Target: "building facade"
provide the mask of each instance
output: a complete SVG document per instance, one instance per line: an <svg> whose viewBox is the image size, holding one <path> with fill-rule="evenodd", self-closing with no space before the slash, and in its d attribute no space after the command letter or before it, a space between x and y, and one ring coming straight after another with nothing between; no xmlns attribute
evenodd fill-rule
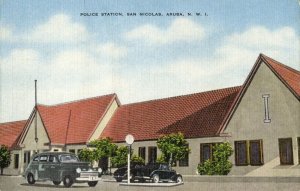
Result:
<svg viewBox="0 0 300 191"><path fill-rule="evenodd" d="M136 139L132 146L134 153L144 158L146 162L154 161L161 154L156 145L156 140L162 135L178 132L183 132L192 152L185 159L176 162L175 170L186 175L196 174L196 168L198 164L212 157L213 151L213 145L220 142L229 141L235 151L230 160L234 164L230 174L234 175L257 176L300 176L300 105L299 101L300 95L300 72L282 64L266 56L261 54L256 61L246 80L242 86L221 89L187 95L122 105L115 94L49 106L39 105L35 108L27 121L0 124L0 135L8 137L4 139L0 139L0 144L7 144L12 150L12 164L3 172L21 174L34 153L45 151L67 151L77 153L87 145L90 141L101 138L110 137L119 145L125 145L125 136L131 133ZM10 126L12 130L7 132L5 127Z"/></svg>

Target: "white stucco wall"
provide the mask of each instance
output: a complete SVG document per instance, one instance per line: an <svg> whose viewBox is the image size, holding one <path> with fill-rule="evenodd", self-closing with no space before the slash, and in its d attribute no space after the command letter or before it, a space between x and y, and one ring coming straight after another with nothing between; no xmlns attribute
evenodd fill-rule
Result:
<svg viewBox="0 0 300 191"><path fill-rule="evenodd" d="M300 104L296 97L289 90L268 67L266 64L262 63L247 90L233 116L229 122L225 132L231 135L230 141L234 147L234 141L241 140L248 140L263 139L263 150L264 162L265 164L274 159L279 158L278 138L287 138L291 137L293 140L293 148L294 164L297 165L298 161L297 137L300 137ZM266 124L264 121L265 114L264 105L264 101L262 97L265 94L269 94L269 111L271 122ZM239 174L245 174L258 167L249 166L247 167L240 166L234 168L234 173ZM290 166L282 166L279 168L290 168ZM275 166L280 166L279 159L277 165ZM234 164L234 155L232 158Z"/></svg>

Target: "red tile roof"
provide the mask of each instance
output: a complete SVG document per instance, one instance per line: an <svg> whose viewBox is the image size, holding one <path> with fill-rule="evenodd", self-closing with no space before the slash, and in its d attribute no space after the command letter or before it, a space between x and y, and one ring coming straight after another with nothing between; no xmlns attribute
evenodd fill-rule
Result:
<svg viewBox="0 0 300 191"><path fill-rule="evenodd" d="M4 145L3 144L9 147L10 148L14 147L20 136L23 129L24 129L26 122L26 120L21 120L23 121L17 121L4 123L0 123L0 145Z"/></svg>
<svg viewBox="0 0 300 191"><path fill-rule="evenodd" d="M286 83L291 89L293 91L297 94L298 98L300 95L300 72L283 64L264 55L262 55L263 60L265 60L267 64L272 67L273 71L279 75L282 79L280 80L284 80Z"/></svg>
<svg viewBox="0 0 300 191"><path fill-rule="evenodd" d="M157 139L160 135L180 131L188 138L196 137L215 136L225 116L238 93L241 87L233 87L224 89L217 90L187 95L169 98L130 104L121 106L114 115L102 133L101 137L111 137L114 141L119 142L124 141L125 136L129 133L135 137L135 140L146 140Z"/></svg>
<svg viewBox="0 0 300 191"><path fill-rule="evenodd" d="M51 144L65 144L86 143L95 129L99 121L105 113L112 102L116 96L115 94L108 95L92 98L56 105L47 106L45 105L38 105L38 109L51 141Z"/></svg>

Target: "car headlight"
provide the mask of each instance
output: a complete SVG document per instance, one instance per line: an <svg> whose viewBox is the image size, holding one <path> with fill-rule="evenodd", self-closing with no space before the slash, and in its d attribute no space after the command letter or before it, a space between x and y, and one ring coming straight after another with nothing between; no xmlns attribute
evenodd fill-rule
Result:
<svg viewBox="0 0 300 191"><path fill-rule="evenodd" d="M98 172L101 173L102 173L102 169L100 168L98 168Z"/></svg>
<svg viewBox="0 0 300 191"><path fill-rule="evenodd" d="M77 168L76 171L77 173L81 173L81 169L79 168Z"/></svg>

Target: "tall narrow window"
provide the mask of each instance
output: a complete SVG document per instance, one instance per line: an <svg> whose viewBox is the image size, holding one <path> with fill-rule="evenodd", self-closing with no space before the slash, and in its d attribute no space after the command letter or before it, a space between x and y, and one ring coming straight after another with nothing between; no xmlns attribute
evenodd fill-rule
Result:
<svg viewBox="0 0 300 191"><path fill-rule="evenodd" d="M265 112L264 121L266 123L270 123L271 121L269 114L269 99L270 95L269 94L265 94L261 97L264 99L264 114Z"/></svg>
<svg viewBox="0 0 300 191"><path fill-rule="evenodd" d="M248 155L247 142L245 141L235 141L235 164L238 166L248 165Z"/></svg>
<svg viewBox="0 0 300 191"><path fill-rule="evenodd" d="M179 160L179 166L189 166L189 153L187 153L183 159ZM188 145L187 146L188 148Z"/></svg>
<svg viewBox="0 0 300 191"><path fill-rule="evenodd" d="M292 138L282 138L284 139L279 139L279 148L280 160L280 164L283 165L293 165L293 151L292 142Z"/></svg>
<svg viewBox="0 0 300 191"><path fill-rule="evenodd" d="M146 152L146 148L144 147L139 147L138 154L138 156L144 159L145 161L145 159L146 155L145 157Z"/></svg>
<svg viewBox="0 0 300 191"><path fill-rule="evenodd" d="M263 163L263 147L262 140L250 140L249 143L250 162L250 165L262 165Z"/></svg>
<svg viewBox="0 0 300 191"><path fill-rule="evenodd" d="M157 147L148 147L148 162L151 163L156 162L157 156Z"/></svg>
<svg viewBox="0 0 300 191"><path fill-rule="evenodd" d="M300 165L300 137L297 138L298 144L298 162Z"/></svg>
<svg viewBox="0 0 300 191"><path fill-rule="evenodd" d="M19 154L15 154L14 157L14 168L17 169L18 169L19 165Z"/></svg>
<svg viewBox="0 0 300 191"><path fill-rule="evenodd" d="M200 163L204 163L207 160L211 160L212 158L212 149L213 145L210 143L203 143L205 144L200 144Z"/></svg>

